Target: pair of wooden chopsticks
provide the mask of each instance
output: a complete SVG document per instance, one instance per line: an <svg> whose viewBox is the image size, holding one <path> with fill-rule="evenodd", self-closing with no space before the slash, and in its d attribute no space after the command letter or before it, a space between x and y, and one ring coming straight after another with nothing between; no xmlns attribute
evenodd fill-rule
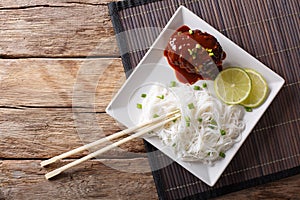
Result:
<svg viewBox="0 0 300 200"><path fill-rule="evenodd" d="M143 123L131 128L126 129L104 138L98 140L80 147L47 160L43 161L39 164L43 167L50 164L62 159L70 156L77 153L110 140L115 139L130 133L137 132L131 135L107 146L90 154L68 164L61 167L50 172L45 175L46 179L49 179L53 177L70 168L101 154L133 139L141 136L149 132L162 126L167 123L172 121L176 119L181 116L178 109L165 115L154 119L148 122Z"/></svg>

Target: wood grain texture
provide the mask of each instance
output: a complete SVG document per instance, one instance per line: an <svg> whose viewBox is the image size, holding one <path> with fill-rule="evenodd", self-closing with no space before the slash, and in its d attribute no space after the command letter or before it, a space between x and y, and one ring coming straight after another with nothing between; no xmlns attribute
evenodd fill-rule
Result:
<svg viewBox="0 0 300 200"><path fill-rule="evenodd" d="M104 112L106 106L124 81L125 77L118 51L113 29L108 12L107 3L114 0L14 0L0 2L0 59L0 70L0 200L21 199L150 199L157 199L157 193L145 154L142 140L135 140L109 152L101 157L101 162L94 160L89 161L67 171L50 182L44 179L44 173L73 160L66 160L45 168L39 168L40 161L80 146L84 143L94 140L100 136L109 135L123 128ZM300 193L300 174L284 179L222 196L215 199L299 199ZM89 153L86 151L72 157L72 159L80 157ZM128 173L129 169L139 173ZM90 56L101 57L85 59Z"/></svg>
<svg viewBox="0 0 300 200"><path fill-rule="evenodd" d="M102 59L14 59L0 59L0 87L1 92L0 101L0 106L21 107L19 106L68 107L85 107L89 110L94 110L98 112L103 112L113 96L118 90L125 80L125 76L120 59L108 59L104 58Z"/></svg>
<svg viewBox="0 0 300 200"><path fill-rule="evenodd" d="M98 56L119 56L113 29L108 12L106 1L68 1L64 0L56 1L38 0L30 1L20 0L18 1L1 1L0 6L0 33L1 37L0 44L0 57L5 58L34 57L75 57Z"/></svg>
<svg viewBox="0 0 300 200"><path fill-rule="evenodd" d="M44 174L54 168L41 168L39 165L40 160L18 161L11 160L5 161L0 161L0 199L10 200L27 199L37 200L40 199L48 200L59 199L133 199L157 199L155 188L151 173L147 172L143 173L130 173L130 170L144 170L150 167L145 158L139 159L132 159L89 161L73 168L69 170L49 181L45 179ZM123 171L117 170L110 166L123 168ZM65 161L60 164L66 164L71 161Z"/></svg>
<svg viewBox="0 0 300 200"><path fill-rule="evenodd" d="M104 113L74 113L71 108L25 108L23 109L0 109L0 128L1 132L0 137L0 158L9 159L18 159L22 158L32 159L49 158L60 154L75 148L119 131L122 127L109 116ZM119 158L146 157L142 139L135 139L98 157L101 158ZM89 150L94 151L99 149L105 145L112 143L108 142L102 145ZM73 158L77 158L87 154L87 151L73 156Z"/></svg>
<svg viewBox="0 0 300 200"><path fill-rule="evenodd" d="M114 1L112 0L73 0L75 1L67 0L59 0L55 1L51 0L29 0L31 1L25 0L13 0L11 1L1 1L0 4L0 9L6 9L8 8L15 9L33 6L50 5L55 5L72 4L79 4L88 6L99 5L105 5L108 3Z"/></svg>
<svg viewBox="0 0 300 200"><path fill-rule="evenodd" d="M89 161L67 171L50 181L45 180L44 174L58 166L56 165L49 168L40 168L39 164L40 160L23 160L18 161L12 160L0 161L0 199L55 199L157 199L156 191L151 174L147 172L145 173L128 173L126 171L130 165L130 170L141 171L148 167L148 162L142 157L137 159L106 159ZM270 183L243 190L216 198L216 200L234 199L238 200L243 199L294 199L299 200L300 175L298 175ZM73 160L67 160L60 163L60 165L68 163ZM117 170L114 168L122 168L123 171Z"/></svg>

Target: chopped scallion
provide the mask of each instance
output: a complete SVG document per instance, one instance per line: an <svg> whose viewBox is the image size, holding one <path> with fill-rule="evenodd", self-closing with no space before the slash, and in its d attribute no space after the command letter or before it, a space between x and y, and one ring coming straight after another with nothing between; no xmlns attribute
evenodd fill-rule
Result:
<svg viewBox="0 0 300 200"><path fill-rule="evenodd" d="M191 104L188 104L188 108L190 109L194 109L195 108L193 103L189 103Z"/></svg>
<svg viewBox="0 0 300 200"><path fill-rule="evenodd" d="M252 108L248 107L245 107L245 110L248 112L252 112Z"/></svg>
<svg viewBox="0 0 300 200"><path fill-rule="evenodd" d="M156 118L160 116L158 114L154 114L153 117L154 118Z"/></svg>
<svg viewBox="0 0 300 200"><path fill-rule="evenodd" d="M226 135L226 131L222 129L220 131L221 135L224 135L222 136Z"/></svg>
<svg viewBox="0 0 300 200"><path fill-rule="evenodd" d="M176 82L175 81L171 81L170 83L170 87L176 87Z"/></svg>
<svg viewBox="0 0 300 200"><path fill-rule="evenodd" d="M190 29L189 32L189 34L193 35L192 34L194 33L193 30Z"/></svg>
<svg viewBox="0 0 300 200"><path fill-rule="evenodd" d="M197 43L196 46L197 49L200 49L201 47L201 45Z"/></svg>
<svg viewBox="0 0 300 200"><path fill-rule="evenodd" d="M214 54L212 51L210 54L209 52L209 56L212 56L210 57L214 56Z"/></svg>
<svg viewBox="0 0 300 200"><path fill-rule="evenodd" d="M201 89L200 86L196 85L194 86L194 90L200 90Z"/></svg>
<svg viewBox="0 0 300 200"><path fill-rule="evenodd" d="M147 96L147 95L143 93L142 95L141 93L141 97L144 98Z"/></svg>
<svg viewBox="0 0 300 200"><path fill-rule="evenodd" d="M207 86L207 83L203 83L202 86L204 88L208 87Z"/></svg>
<svg viewBox="0 0 300 200"><path fill-rule="evenodd" d="M217 123L214 119L209 119L211 120L210 123L211 125L215 125L216 127Z"/></svg>
<svg viewBox="0 0 300 200"><path fill-rule="evenodd" d="M162 96L157 96L157 98L162 99L164 99L164 95L160 95Z"/></svg>
<svg viewBox="0 0 300 200"><path fill-rule="evenodd" d="M220 152L219 155L220 157L225 158L225 156L226 156L224 152Z"/></svg>
<svg viewBox="0 0 300 200"><path fill-rule="evenodd" d="M190 126L190 117L186 116L185 119L187 128L188 127Z"/></svg>
<svg viewBox="0 0 300 200"><path fill-rule="evenodd" d="M196 119L199 121L197 122L201 122L200 123L204 120L201 118Z"/></svg>
<svg viewBox="0 0 300 200"><path fill-rule="evenodd" d="M185 120L186 122L190 122L190 117L186 116L185 115Z"/></svg>
<svg viewBox="0 0 300 200"><path fill-rule="evenodd" d="M142 109L142 104L138 103L137 102L137 107L138 109Z"/></svg>
<svg viewBox="0 0 300 200"><path fill-rule="evenodd" d="M215 127L210 125L208 126L210 129L214 129Z"/></svg>

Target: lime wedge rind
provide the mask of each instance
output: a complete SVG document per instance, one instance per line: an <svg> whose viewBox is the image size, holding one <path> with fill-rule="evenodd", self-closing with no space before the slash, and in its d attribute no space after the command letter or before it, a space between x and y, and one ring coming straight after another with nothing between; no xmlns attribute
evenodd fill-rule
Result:
<svg viewBox="0 0 300 200"><path fill-rule="evenodd" d="M269 92L269 89L266 81L262 75L256 71L252 69L245 69L245 70L249 75L252 81L252 90L248 98L246 99L242 102L240 104L246 107L254 108L258 107L263 104L267 97Z"/></svg>

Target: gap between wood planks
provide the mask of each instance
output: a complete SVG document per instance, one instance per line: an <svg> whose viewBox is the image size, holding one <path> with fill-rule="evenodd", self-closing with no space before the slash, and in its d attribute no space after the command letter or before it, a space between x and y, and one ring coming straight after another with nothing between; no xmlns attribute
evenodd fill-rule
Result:
<svg viewBox="0 0 300 200"><path fill-rule="evenodd" d="M0 106L0 109L22 109L20 110L29 109L37 109L41 108L58 109L68 109L77 108L81 108L85 109L84 108L88 109L92 107L71 106L32 106L20 105L16 105L14 106ZM100 114L105 113L104 111L100 111L98 112L82 112L85 113L91 113Z"/></svg>
<svg viewBox="0 0 300 200"><path fill-rule="evenodd" d="M0 53L0 59L8 59L6 60L15 59L40 59L53 60L57 59L62 60L74 60L91 59L115 59L122 58L118 55L108 55L86 56L59 56L55 55L51 56L51 55L46 57L42 56L33 56L27 55L29 56L24 56L6 55L1 55Z"/></svg>
<svg viewBox="0 0 300 200"><path fill-rule="evenodd" d="M146 155L139 155L141 156L136 155L138 156L127 157L123 157L113 158L108 156L104 156L100 158L95 158L89 159L92 161L110 160L122 160L139 159L144 159L142 158L148 159ZM21 160L25 161L29 160L36 161L41 161L49 159L47 158L15 158L11 157L11 158L0 157L0 161L6 161L4 160L10 161L8 160L12 161L16 160L23 161ZM64 159L58 162L58 163L63 161L64 162L66 161L71 162L77 160L76 158L66 158Z"/></svg>
<svg viewBox="0 0 300 200"><path fill-rule="evenodd" d="M52 7L56 8L56 7L60 8L67 7L71 7L75 5L92 6L107 6L108 3L95 3L81 2L71 1L67 1L67 2L55 4L44 4L28 5L12 6L4 7L0 7L0 10L17 10L28 9L44 7Z"/></svg>

